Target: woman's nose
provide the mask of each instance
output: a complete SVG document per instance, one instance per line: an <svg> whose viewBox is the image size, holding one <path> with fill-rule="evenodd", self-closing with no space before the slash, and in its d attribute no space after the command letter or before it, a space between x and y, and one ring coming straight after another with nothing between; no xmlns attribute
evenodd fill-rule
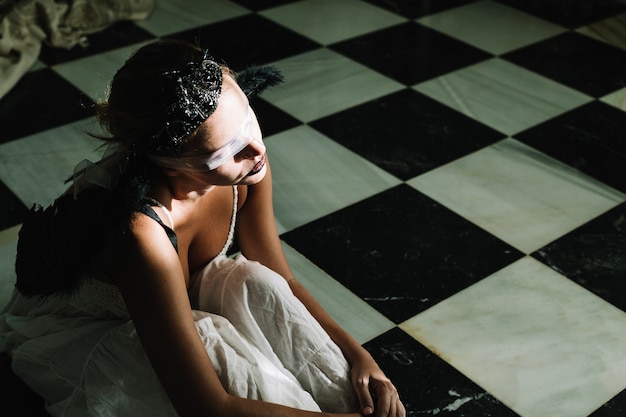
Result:
<svg viewBox="0 0 626 417"><path fill-rule="evenodd" d="M257 139L254 139L240 152L236 155L241 159L253 159L258 156L265 154L266 148L261 138Z"/></svg>

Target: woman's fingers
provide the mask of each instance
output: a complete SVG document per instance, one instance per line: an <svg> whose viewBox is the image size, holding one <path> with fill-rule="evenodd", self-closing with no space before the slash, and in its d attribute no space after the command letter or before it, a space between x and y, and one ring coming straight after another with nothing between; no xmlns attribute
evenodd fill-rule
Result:
<svg viewBox="0 0 626 417"><path fill-rule="evenodd" d="M388 379L383 380L374 380L370 382L370 387L373 394L376 399L375 412L375 417L405 417L406 413L405 409L399 398L396 388Z"/></svg>
<svg viewBox="0 0 626 417"><path fill-rule="evenodd" d="M374 401L371 394L369 384L369 378L365 377L359 377L357 381L355 389L363 415L368 416L374 414Z"/></svg>

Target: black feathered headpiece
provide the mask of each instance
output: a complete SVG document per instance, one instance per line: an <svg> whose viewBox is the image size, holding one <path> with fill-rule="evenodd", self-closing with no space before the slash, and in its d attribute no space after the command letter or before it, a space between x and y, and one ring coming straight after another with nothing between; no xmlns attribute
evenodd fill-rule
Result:
<svg viewBox="0 0 626 417"><path fill-rule="evenodd" d="M217 106L222 87L222 69L206 49L201 62L190 61L183 69L164 72L161 76L161 89L165 104L163 125L153 136L149 146L151 151L164 152L179 148L185 138L190 134L214 112ZM236 80L243 92L249 97L255 97L267 88L274 86L282 82L283 78L279 70L270 66L249 66L236 75Z"/></svg>

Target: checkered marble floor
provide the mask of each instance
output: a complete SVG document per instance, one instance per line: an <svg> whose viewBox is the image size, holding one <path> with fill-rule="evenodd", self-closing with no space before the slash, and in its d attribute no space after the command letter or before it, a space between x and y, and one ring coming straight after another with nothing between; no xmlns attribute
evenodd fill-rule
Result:
<svg viewBox="0 0 626 417"><path fill-rule="evenodd" d="M287 83L266 93L252 105L259 115L274 173L276 214L284 247L297 275L334 317L370 351L397 385L410 416L585 417L623 416L626 412L626 7L625 1L489 0L232 0L162 0L147 20L121 23L89 37L90 47L68 51L44 49L36 66L0 102L0 303L4 304L12 288L15 245L21 221L32 203L47 205L64 189L63 181L81 159L98 160L99 151L83 131L97 129L87 109L90 102L105 95L106 83L130 52L153 37L168 36L198 41L236 70L249 63L278 65ZM42 408L31 401L33 416Z"/></svg>

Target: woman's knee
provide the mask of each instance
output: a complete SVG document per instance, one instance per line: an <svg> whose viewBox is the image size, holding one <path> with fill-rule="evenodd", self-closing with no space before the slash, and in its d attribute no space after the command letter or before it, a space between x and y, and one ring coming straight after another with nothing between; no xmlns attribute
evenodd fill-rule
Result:
<svg viewBox="0 0 626 417"><path fill-rule="evenodd" d="M248 260L241 255L233 259L225 258L210 266L209 270L205 271L199 293L199 305L200 309L221 314L235 310L250 308L254 306L266 309L281 303L294 296L286 281L278 274L258 262Z"/></svg>
<svg viewBox="0 0 626 417"><path fill-rule="evenodd" d="M280 295L290 294L290 289L285 279L274 271L255 261L246 260L242 262L234 270L229 280L229 284L242 289L250 294L257 294Z"/></svg>

